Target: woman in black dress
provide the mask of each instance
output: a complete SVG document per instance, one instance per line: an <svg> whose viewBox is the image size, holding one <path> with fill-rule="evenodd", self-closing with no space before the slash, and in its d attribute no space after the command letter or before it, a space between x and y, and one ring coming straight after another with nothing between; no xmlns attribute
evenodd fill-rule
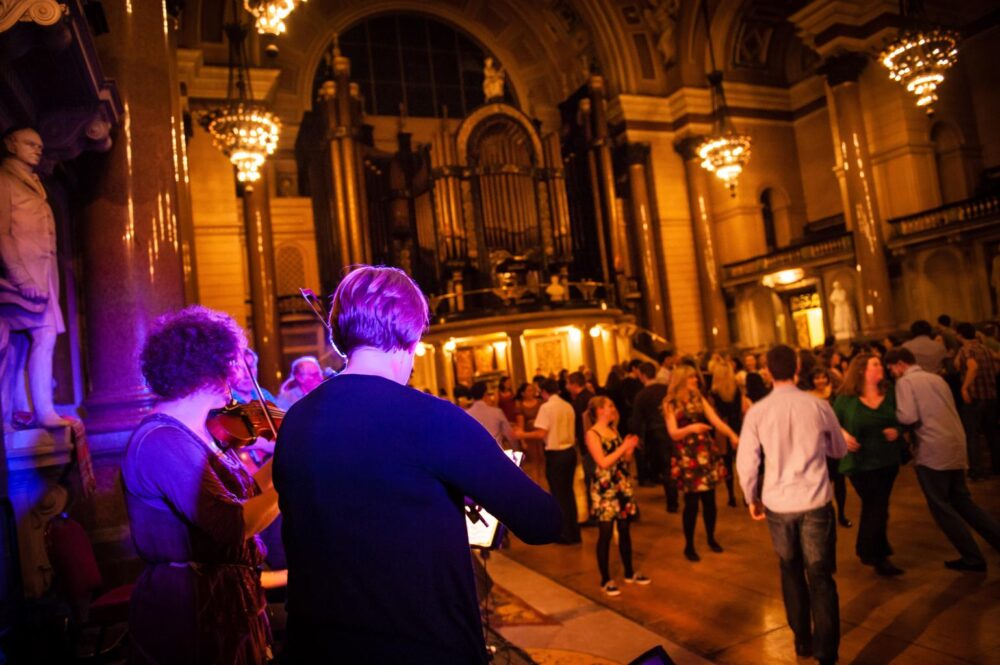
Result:
<svg viewBox="0 0 1000 665"><path fill-rule="evenodd" d="M710 397L715 408L717 414L738 436L742 426L742 421L746 406L746 402L742 391L737 383L732 361L728 357L724 357L712 364L712 376ZM733 468L733 463L735 455L735 448L729 438L724 437L724 452L722 457L726 472L725 483L728 495L727 506L736 507L734 491Z"/></svg>
<svg viewBox="0 0 1000 665"><path fill-rule="evenodd" d="M145 342L141 358L143 374L150 389L161 399L150 416L144 419L128 442L122 468L125 497L133 542L146 567L133 592L130 609L130 663L162 663L261 665L271 659L270 638L260 573L265 551L256 535L277 517L277 495L271 483L270 461L251 477L233 450L223 450L207 430L206 421L210 410L225 405L229 397L228 382L243 353L244 335L229 316L196 305L160 318Z"/></svg>

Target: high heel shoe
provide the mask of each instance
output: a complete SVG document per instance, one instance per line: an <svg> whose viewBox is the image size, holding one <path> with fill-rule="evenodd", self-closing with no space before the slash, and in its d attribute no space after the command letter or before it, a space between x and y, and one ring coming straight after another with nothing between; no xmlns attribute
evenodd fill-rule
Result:
<svg viewBox="0 0 1000 665"><path fill-rule="evenodd" d="M686 547L684 550L684 555L689 561L694 562L700 562L700 557L696 551L693 547Z"/></svg>

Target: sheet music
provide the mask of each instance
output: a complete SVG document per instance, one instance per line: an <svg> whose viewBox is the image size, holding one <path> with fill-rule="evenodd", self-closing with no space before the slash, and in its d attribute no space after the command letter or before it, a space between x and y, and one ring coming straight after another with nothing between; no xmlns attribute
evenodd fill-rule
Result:
<svg viewBox="0 0 1000 665"><path fill-rule="evenodd" d="M495 548L498 534L499 521L489 512L477 505L470 506L466 505L466 521L469 544L474 547L489 548ZM520 451L504 450L505 454L519 467L523 461L524 453Z"/></svg>

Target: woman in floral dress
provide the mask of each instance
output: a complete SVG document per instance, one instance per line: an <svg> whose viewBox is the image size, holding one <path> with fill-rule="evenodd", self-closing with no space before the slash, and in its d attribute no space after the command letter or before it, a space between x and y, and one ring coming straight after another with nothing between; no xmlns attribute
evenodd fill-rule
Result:
<svg viewBox="0 0 1000 665"><path fill-rule="evenodd" d="M717 414L699 390L699 378L696 370L680 364L673 372L663 408L669 435L675 443L671 466L671 476L684 496L683 525L686 544L683 555L689 560L695 562L700 560L693 541L699 501L702 505L708 545L713 552L723 552L722 548L715 539L714 531L717 513L715 498L715 485L726 473L722 458L714 444L713 426L731 440L733 446L738 445L738 436Z"/></svg>
<svg viewBox="0 0 1000 665"><path fill-rule="evenodd" d="M598 520L599 534L596 550L602 590L609 596L616 596L621 593L609 574L609 558L612 532L617 522L619 547L626 583L631 584L647 585L651 582L649 578L633 571L629 521L636 513L628 464L638 443L638 436L629 435L623 440L615 427L619 416L613 401L604 395L591 398L583 417L586 430L585 443L596 465L594 477L590 489L594 517Z"/></svg>

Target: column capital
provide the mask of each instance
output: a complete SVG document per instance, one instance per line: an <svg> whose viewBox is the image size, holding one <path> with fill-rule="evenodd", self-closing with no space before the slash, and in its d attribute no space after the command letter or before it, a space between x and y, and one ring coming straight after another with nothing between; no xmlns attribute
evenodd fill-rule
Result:
<svg viewBox="0 0 1000 665"><path fill-rule="evenodd" d="M696 148L706 138L701 135L689 135L673 143L676 153L680 154L685 161L693 160L697 158Z"/></svg>
<svg viewBox="0 0 1000 665"><path fill-rule="evenodd" d="M636 165L645 166L648 160L651 149L649 144L640 142L638 143L629 142L624 146L623 153L626 164L630 166Z"/></svg>
<svg viewBox="0 0 1000 665"><path fill-rule="evenodd" d="M868 56L863 53L851 51L828 57L816 71L824 76L831 87L848 82L856 82L869 62Z"/></svg>

